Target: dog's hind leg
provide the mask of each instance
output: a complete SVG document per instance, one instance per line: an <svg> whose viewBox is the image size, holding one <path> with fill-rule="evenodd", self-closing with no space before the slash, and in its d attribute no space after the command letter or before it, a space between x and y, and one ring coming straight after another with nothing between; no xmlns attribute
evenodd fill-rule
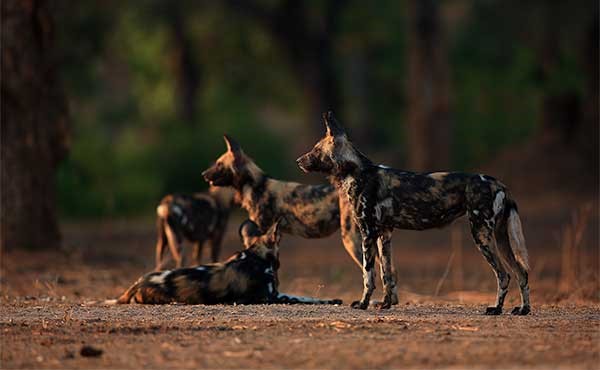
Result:
<svg viewBox="0 0 600 370"><path fill-rule="evenodd" d="M497 279L497 296L495 306L488 307L485 312L486 315L497 315L501 314L505 298L507 293L510 280L510 276L506 271L498 255L497 251L496 240L494 236L494 230L495 224L493 220L484 220L482 212L475 210L469 210L469 218L471 225L471 230L474 241L488 263L494 271Z"/></svg>
<svg viewBox="0 0 600 370"><path fill-rule="evenodd" d="M175 233L170 225L167 222L165 225L165 231L167 238L170 250L174 259L176 264L176 268L181 268L183 264L183 258L180 249L180 245L178 236Z"/></svg>
<svg viewBox="0 0 600 370"><path fill-rule="evenodd" d="M204 240L198 240L193 243L192 256L193 263L197 265L201 265L202 255L203 251L203 247L205 242Z"/></svg>
<svg viewBox="0 0 600 370"><path fill-rule="evenodd" d="M506 219L504 220L496 230L496 237L499 253L505 263L516 275L519 284L521 299L521 306L514 307L514 309L510 312L514 315L527 315L530 311L529 291L528 280L528 272L525 266L518 262L512 249L510 243L510 238L508 232Z"/></svg>
<svg viewBox="0 0 600 370"><path fill-rule="evenodd" d="M391 243L392 231L384 231L377 241L380 263L381 277L384 293L384 298L380 308L385 309L390 308L393 303L393 298L395 294L397 302L397 295L396 291L392 258Z"/></svg>
<svg viewBox="0 0 600 370"><path fill-rule="evenodd" d="M224 227L223 230L218 231L214 233L214 235L210 238L208 242L211 253L211 261L214 263L218 262L220 256L223 238L224 236Z"/></svg>
<svg viewBox="0 0 600 370"><path fill-rule="evenodd" d="M165 245L168 243L166 234L165 233L165 229L166 223L164 219L159 217L157 220L157 242L156 246L155 265L155 271L162 269L162 257L164 253Z"/></svg>

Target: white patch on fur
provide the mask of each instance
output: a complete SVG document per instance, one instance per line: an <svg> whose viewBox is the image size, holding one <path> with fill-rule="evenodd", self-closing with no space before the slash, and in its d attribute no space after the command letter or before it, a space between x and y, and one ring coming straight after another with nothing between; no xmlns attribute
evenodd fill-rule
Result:
<svg viewBox="0 0 600 370"><path fill-rule="evenodd" d="M171 272L170 270L165 270L167 271L163 271L161 274L150 277L149 281L150 283L159 284L163 284L165 279Z"/></svg>
<svg viewBox="0 0 600 370"><path fill-rule="evenodd" d="M247 256L245 252L242 252L240 255L239 259L242 260L246 258Z"/></svg>
<svg viewBox="0 0 600 370"><path fill-rule="evenodd" d="M165 204L160 204L157 208L157 215L162 218L166 218L168 215L168 206Z"/></svg>
<svg viewBox="0 0 600 370"><path fill-rule="evenodd" d="M274 272L272 268L273 267L269 267L265 269L264 272L265 274L272 275L274 274Z"/></svg>
<svg viewBox="0 0 600 370"><path fill-rule="evenodd" d="M194 269L198 271L202 271L206 270L206 267L200 266L198 267L197 267Z"/></svg>
<svg viewBox="0 0 600 370"><path fill-rule="evenodd" d="M172 207L174 213L178 214L176 215L180 215L182 214L182 210L181 207L175 204Z"/></svg>
<svg viewBox="0 0 600 370"><path fill-rule="evenodd" d="M503 191L499 191L497 194L493 204L494 217L498 215L501 211L502 209L504 204L505 194Z"/></svg>
<svg viewBox="0 0 600 370"><path fill-rule="evenodd" d="M268 291L271 295L274 291L273 284L271 283L272 282L268 283Z"/></svg>
<svg viewBox="0 0 600 370"><path fill-rule="evenodd" d="M482 181L487 181L484 177L484 176L480 174L479 176Z"/></svg>
<svg viewBox="0 0 600 370"><path fill-rule="evenodd" d="M448 172L436 172L428 174L428 177L432 178L435 180L443 180L448 174Z"/></svg>
<svg viewBox="0 0 600 370"><path fill-rule="evenodd" d="M381 220L383 215L384 215L387 208L391 208L393 204L393 200L390 196L382 201L376 204L374 208L375 210L375 215L377 220Z"/></svg>
<svg viewBox="0 0 600 370"><path fill-rule="evenodd" d="M391 167L381 164L379 164L376 166L382 169L390 169Z"/></svg>
<svg viewBox="0 0 600 370"><path fill-rule="evenodd" d="M473 214L477 215L480 213L478 212L480 211L476 210L471 211L473 212Z"/></svg>

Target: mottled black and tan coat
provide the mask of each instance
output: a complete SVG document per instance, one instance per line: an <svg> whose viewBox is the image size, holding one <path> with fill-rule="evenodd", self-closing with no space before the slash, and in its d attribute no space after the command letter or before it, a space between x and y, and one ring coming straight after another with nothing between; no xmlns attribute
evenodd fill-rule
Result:
<svg viewBox="0 0 600 370"><path fill-rule="evenodd" d="M492 177L478 174L440 172L432 173L417 173L399 170L374 164L352 145L342 127L336 122L331 111L324 116L327 133L311 151L297 159L298 165L305 172L321 172L333 177L341 197L345 197L351 206L353 217L361 232L364 287L362 299L353 303L354 307L364 309L368 306L370 297L374 288L374 262L377 251L380 255L384 293L383 308L389 308L392 301L394 282L392 278L391 237L393 229L423 230L442 227L467 213L470 222L472 235L477 246L494 271L498 282L496 305L487 308L486 314L500 314L508 289L510 277L507 270L512 270L516 275L520 288L522 305L513 309L512 314L524 315L530 312L528 277L528 257L516 204L503 184Z"/></svg>
<svg viewBox="0 0 600 370"><path fill-rule="evenodd" d="M166 246L168 245L177 268L183 267L182 241L186 240L194 244L192 255L193 263L199 265L201 261L203 246L208 245L212 262L217 262L219 258L223 236L226 229L231 209L234 203L234 192L225 188L210 187L207 193L181 194L171 194L164 197L157 208L157 231L158 235L156 247L156 261L155 269L160 271L164 266L163 254Z"/></svg>
<svg viewBox="0 0 600 370"><path fill-rule="evenodd" d="M324 304L341 304L341 300L322 300L309 297L300 297L279 293L278 286L277 271L280 265L278 247L280 236L277 222L264 234L257 234L258 227L247 220L242 226L240 233L248 248L235 254L224 262L204 265L196 267L152 272L141 277L117 299L115 303L166 304L173 303L196 304L255 304L278 303Z"/></svg>
<svg viewBox="0 0 600 370"><path fill-rule="evenodd" d="M281 220L281 232L308 238L322 238L330 235L341 227L341 234L344 247L358 265L362 266L362 257L361 236L352 219L352 211L346 197L339 197L334 184L310 185L273 179L262 171L250 157L244 153L240 145L229 137L225 136L227 151L217 159L215 163L202 174L211 186L232 187L236 192L236 197L249 215L249 219L258 224L261 230L267 230L276 220ZM397 304L397 296L394 285L392 289L392 302ZM392 281L396 281L392 275Z"/></svg>

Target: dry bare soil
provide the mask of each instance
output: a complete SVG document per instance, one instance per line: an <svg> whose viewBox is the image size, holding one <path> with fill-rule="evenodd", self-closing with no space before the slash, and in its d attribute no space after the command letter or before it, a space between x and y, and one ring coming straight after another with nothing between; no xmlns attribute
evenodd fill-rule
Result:
<svg viewBox="0 0 600 370"><path fill-rule="evenodd" d="M496 317L482 316L481 311L494 300L495 279L468 237L466 225L460 222L445 230L426 232L397 232L393 240L401 303L386 312L370 308L366 311L353 310L347 305L361 294L360 271L345 253L337 235L322 240L305 240L286 236L282 243L281 292L344 299L343 306L254 305L250 306L191 306L179 305L149 306L135 305L111 306L89 302L115 297L141 274L151 269L154 240L152 220L65 225L65 250L50 252L7 251L2 254L0 367L5 368L397 368L598 368L600 363L600 306L598 302L598 248L597 225L586 231L580 252L577 279L574 285L560 288L561 253L559 233L569 214L550 215L545 213L525 215L524 220L533 268L531 275L533 312L527 317L514 317L507 313ZM235 234L237 220L232 222L225 245L224 258L240 247ZM511 283L506 312L518 303L517 287ZM595 214L592 225L599 224Z"/></svg>

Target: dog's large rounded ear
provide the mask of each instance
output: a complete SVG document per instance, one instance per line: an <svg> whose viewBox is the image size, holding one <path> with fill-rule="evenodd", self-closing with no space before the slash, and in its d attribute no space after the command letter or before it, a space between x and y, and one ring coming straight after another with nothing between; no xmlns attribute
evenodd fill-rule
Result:
<svg viewBox="0 0 600 370"><path fill-rule="evenodd" d="M327 111L329 112L323 113L323 120L327 131L327 135L336 137L339 136L343 136L346 134L343 128L336 119L332 111Z"/></svg>
<svg viewBox="0 0 600 370"><path fill-rule="evenodd" d="M230 137L228 135L224 134L223 137L227 147L227 150L231 152L238 153L241 151L241 146L234 140Z"/></svg>
<svg viewBox="0 0 600 370"><path fill-rule="evenodd" d="M274 246L278 246L280 242L281 238L281 230L280 232L281 219L279 219L273 224L265 234L266 239L270 244L271 242Z"/></svg>
<svg viewBox="0 0 600 370"><path fill-rule="evenodd" d="M255 244L261 235L259 227L253 221L249 220L245 220L240 226L238 233L243 244L245 249L249 248Z"/></svg>

